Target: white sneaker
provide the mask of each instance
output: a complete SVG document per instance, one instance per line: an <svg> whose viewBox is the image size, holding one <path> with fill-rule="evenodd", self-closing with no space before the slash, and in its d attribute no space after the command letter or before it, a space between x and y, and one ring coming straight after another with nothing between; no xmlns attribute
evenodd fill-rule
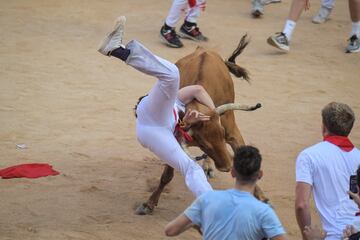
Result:
<svg viewBox="0 0 360 240"><path fill-rule="evenodd" d="M101 44L98 50L101 54L108 56L110 56L110 54L113 50L118 48L120 47L124 47L122 44L122 38L124 33L124 29L126 20L125 16L120 16L120 17L116 19L114 28L113 29L110 33L108 33L106 37Z"/></svg>
<svg viewBox="0 0 360 240"><path fill-rule="evenodd" d="M316 24L321 24L327 21L328 20L332 9L327 8L323 6L321 6L317 15L313 17L312 22Z"/></svg>

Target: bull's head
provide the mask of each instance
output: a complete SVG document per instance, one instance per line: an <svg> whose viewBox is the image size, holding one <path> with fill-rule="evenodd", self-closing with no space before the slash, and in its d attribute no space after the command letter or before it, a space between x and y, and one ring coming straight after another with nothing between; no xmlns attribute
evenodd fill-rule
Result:
<svg viewBox="0 0 360 240"><path fill-rule="evenodd" d="M225 104L217 107L214 111L203 105L197 102L193 102L186 107L189 109L195 109L211 117L209 121L201 122L197 123L191 127L190 133L192 136L193 142L189 144L192 146L197 146L205 153L211 158L213 159L216 167L219 171L227 172L230 171L232 164L232 154L228 151L226 142L225 131L224 127L221 124L220 118L226 111L237 110L251 111L261 107L261 105L251 106L235 104Z"/></svg>

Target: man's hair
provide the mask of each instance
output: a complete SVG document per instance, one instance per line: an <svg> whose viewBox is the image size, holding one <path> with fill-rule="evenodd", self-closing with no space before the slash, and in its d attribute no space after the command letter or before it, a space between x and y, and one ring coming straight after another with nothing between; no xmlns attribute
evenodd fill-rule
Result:
<svg viewBox="0 0 360 240"><path fill-rule="evenodd" d="M237 180L238 180L242 182L255 182L257 179L257 174L260 169L261 165L262 158L260 153L258 149L252 146L242 146L236 150L233 161L234 161L234 168L237 173Z"/></svg>
<svg viewBox="0 0 360 240"><path fill-rule="evenodd" d="M328 104L322 109L322 121L327 130L332 134L342 136L347 136L349 135L352 128L355 120L355 116L354 113L351 108L347 105L343 103L333 102L332 102Z"/></svg>

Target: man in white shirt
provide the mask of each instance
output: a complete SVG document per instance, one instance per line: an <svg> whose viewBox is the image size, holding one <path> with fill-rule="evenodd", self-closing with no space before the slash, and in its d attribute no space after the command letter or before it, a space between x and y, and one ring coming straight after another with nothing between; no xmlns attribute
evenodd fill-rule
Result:
<svg viewBox="0 0 360 240"><path fill-rule="evenodd" d="M296 164L296 194L295 209L298 224L303 235L303 239L307 239L303 232L306 226L311 226L311 217L309 203L312 191L321 220L324 229L327 234L326 240L337 240L341 239L343 230L348 225L352 223L355 218L355 214L358 210L356 204L350 199L347 192L349 188L349 180L351 175L356 175L356 170L360 164L360 151L355 148L347 136L350 134L355 118L354 113L348 105L341 103L333 102L326 105L322 111L322 134L325 140L306 149L299 154Z"/></svg>

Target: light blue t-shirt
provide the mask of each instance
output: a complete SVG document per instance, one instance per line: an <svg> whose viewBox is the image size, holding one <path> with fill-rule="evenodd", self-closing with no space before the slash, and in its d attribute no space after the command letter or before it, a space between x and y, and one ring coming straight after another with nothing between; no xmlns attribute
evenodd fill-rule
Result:
<svg viewBox="0 0 360 240"><path fill-rule="evenodd" d="M272 208L268 205L258 200L250 193L233 189L221 191L210 191L205 193L195 200L191 206L185 210L184 214L195 224L201 227L203 234L203 239L208 240L232 240L236 239L257 240L264 238L271 238L279 235L286 234L278 218Z"/></svg>

